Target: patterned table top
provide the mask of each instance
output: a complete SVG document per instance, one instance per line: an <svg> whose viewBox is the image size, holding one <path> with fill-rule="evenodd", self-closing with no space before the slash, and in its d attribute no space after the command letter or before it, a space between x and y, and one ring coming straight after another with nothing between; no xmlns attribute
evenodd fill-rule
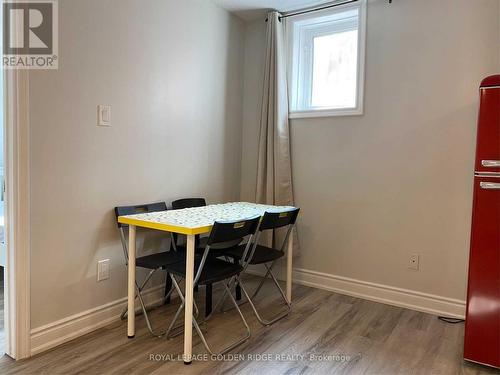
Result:
<svg viewBox="0 0 500 375"><path fill-rule="evenodd" d="M230 202L232 203L216 204L200 207L177 210L172 210L123 216L118 219L120 223L183 234L195 234L208 233L215 221L234 221L241 220L257 216L261 216L266 212L280 212L294 209L294 207L288 206L280 206L266 205L244 202Z"/></svg>

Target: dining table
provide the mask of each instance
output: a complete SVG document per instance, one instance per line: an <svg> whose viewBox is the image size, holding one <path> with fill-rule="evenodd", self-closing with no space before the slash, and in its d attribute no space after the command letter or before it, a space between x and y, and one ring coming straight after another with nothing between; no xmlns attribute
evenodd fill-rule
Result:
<svg viewBox="0 0 500 375"><path fill-rule="evenodd" d="M245 202L231 202L229 203L215 204L199 207L134 214L134 215L119 216L118 221L129 226L128 248L129 252L128 271L128 306L127 335L130 339L135 337L135 295L136 273L136 232L138 227L179 234L187 236L186 248L185 291L184 349L182 358L185 364L190 364L193 357L192 351L193 305L194 296L195 252L195 236L210 232L214 222L238 221L257 216L263 216L265 212L281 212L295 209L291 206L283 206L269 205ZM293 236L289 236L287 247L286 262L286 297L290 304L292 300L292 280Z"/></svg>

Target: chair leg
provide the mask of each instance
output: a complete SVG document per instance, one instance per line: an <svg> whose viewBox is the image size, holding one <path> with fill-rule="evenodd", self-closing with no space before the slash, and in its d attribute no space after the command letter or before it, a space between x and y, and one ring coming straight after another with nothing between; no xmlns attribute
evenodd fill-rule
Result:
<svg viewBox="0 0 500 375"><path fill-rule="evenodd" d="M139 293L143 290L145 286L152 276L157 270L156 268L155 270L151 270L148 275L140 286L136 279L136 293ZM127 307L125 307L120 316L121 320L124 320L127 315ZM137 294L136 295L135 297L137 298Z"/></svg>
<svg viewBox="0 0 500 375"><path fill-rule="evenodd" d="M175 329L179 328L183 325L180 325L176 327L174 327L174 325L178 318L181 312L183 311L184 307L184 302L182 302L172 320L165 334L168 340L169 339L176 337L182 333L182 331L180 332L176 332L176 333L172 335L171 332Z"/></svg>
<svg viewBox="0 0 500 375"><path fill-rule="evenodd" d="M262 277L260 282L258 286L254 292L252 296L254 299L261 289L263 285L270 273L273 266L274 266L275 262L273 262L270 267L268 267L266 274ZM241 288L239 284L237 284L235 288L236 292L236 299L237 301L241 301ZM221 312L226 312L230 310L223 310L223 305L221 305ZM246 302L240 302L240 305L244 304Z"/></svg>
<svg viewBox="0 0 500 375"><path fill-rule="evenodd" d="M173 327L183 309L185 305L185 299L183 294L177 281L174 276L170 274L171 279L174 286L181 300L181 304L178 309L167 330L164 335L169 339L176 337L183 333L183 329L171 335L172 330L175 330L183 327L183 324L177 325L179 326ZM197 305L193 300L195 312L196 313L192 315L196 317L199 315L199 311Z"/></svg>
<svg viewBox="0 0 500 375"><path fill-rule="evenodd" d="M159 337L163 336L166 333L164 332L156 333L153 328L150 321L147 311L146 306L143 300L142 296L139 291L137 295L137 296L140 302L141 307L144 315L149 332L154 336Z"/></svg>
<svg viewBox="0 0 500 375"><path fill-rule="evenodd" d="M155 269L150 271L148 275L140 286L136 281L136 298L138 298L140 303L142 312L145 318L148 329L153 336L159 337L164 336L165 332L156 333L152 325L147 311L153 309L148 307L145 304L141 293L147 283L158 269ZM126 307L121 313L120 317L123 321L126 317L128 312ZM169 298L172 291L171 289L165 296L165 298Z"/></svg>
<svg viewBox="0 0 500 375"><path fill-rule="evenodd" d="M285 293L280 286L278 281L275 277L275 275L271 272L270 268L268 268L269 272L270 275L281 295L286 304L290 307L291 307L291 303L288 300L285 294ZM267 268L267 265L266 266Z"/></svg>
<svg viewBox="0 0 500 375"><path fill-rule="evenodd" d="M168 304L170 303L170 295L173 288L171 279L170 278L168 271L166 275L165 286L165 303Z"/></svg>
<svg viewBox="0 0 500 375"><path fill-rule="evenodd" d="M135 298L137 298L137 293L141 293L144 288L144 287L151 277L157 271L155 270L151 270L144 280L140 286L139 285L136 279L135 283L135 287L136 293ZM126 318L127 314L127 308L125 307L122 312L120 316L120 319L123 320Z"/></svg>
<svg viewBox="0 0 500 375"><path fill-rule="evenodd" d="M258 286L254 292L252 296L252 298L255 298L261 289L275 263L276 262L273 262L270 267L267 268L267 270L266 274L262 277L261 281Z"/></svg>
<svg viewBox="0 0 500 375"><path fill-rule="evenodd" d="M226 353L250 338L251 334L250 329L237 303L233 297L230 291L231 279L226 283L224 282L225 293L229 296L232 302L237 310L244 325L246 329L245 335L229 345L219 352L218 353L214 353L208 344L204 335L198 323L195 315L193 315L193 325L208 352L213 355L221 355ZM172 332L174 325L185 305L185 301L184 296L181 291L176 280L172 277L173 284L178 293L181 300L181 304L167 330L166 334L167 338L172 338L171 332ZM178 334L176 332L176 337Z"/></svg>
<svg viewBox="0 0 500 375"><path fill-rule="evenodd" d="M141 285L139 285L137 280L135 281L136 287L139 291L142 291L147 283L150 279L152 276L158 269L154 269L153 271L152 269L144 280ZM125 307L124 313L126 314L126 309Z"/></svg>
<svg viewBox="0 0 500 375"><path fill-rule="evenodd" d="M229 288L231 280L229 282L224 284L225 292L229 295L230 299L238 312L241 319L246 329L246 334L217 353L214 353L210 347L197 322L196 319L193 319L193 324L204 345L208 352L212 355L222 355L233 349L246 341L250 338L251 334L250 329L236 301L233 297ZM235 276L236 282L239 279Z"/></svg>
<svg viewBox="0 0 500 375"><path fill-rule="evenodd" d="M127 308L124 308L124 309L121 314L120 317L121 320L125 320L127 317L128 313ZM146 306L146 310L149 311L150 311L160 306L158 305L154 305L156 306ZM171 294L174 291L172 290L166 295L168 296L164 298L170 298ZM138 298L137 294L135 296L135 298ZM142 312L142 308L141 311L138 313L141 314ZM137 293L137 285L136 287L136 291ZM136 313L137 315L137 312Z"/></svg>
<svg viewBox="0 0 500 375"><path fill-rule="evenodd" d="M240 285L244 294L251 306L257 318L262 325L268 326L285 317L290 313L291 309L291 305L287 299L285 295L278 282L270 270L272 266L270 267L266 266L269 272L265 274L271 274L272 279L279 290L282 297L285 302L286 306L286 310L278 314L270 320L262 318L257 309L252 299L247 292L243 284L240 279Z"/></svg>
<svg viewBox="0 0 500 375"><path fill-rule="evenodd" d="M209 317L212 312L212 306L213 298L212 300L213 295L213 293L212 295L213 289L212 284L208 284L206 285L205 296L205 317Z"/></svg>
<svg viewBox="0 0 500 375"><path fill-rule="evenodd" d="M233 309L233 307L231 306L226 309L224 309L224 303L226 295L226 294L225 290L224 293L221 299L217 304L217 307L214 309L215 311L220 304L220 312L225 313ZM238 304L240 307L246 303L248 301L240 299L241 300L237 300ZM239 283L236 287L235 285L235 292L237 287L238 288L239 288L241 294L241 289L239 285Z"/></svg>
<svg viewBox="0 0 500 375"><path fill-rule="evenodd" d="M205 321L209 320L210 318L219 307L220 305L221 309L220 312L224 312L223 309L223 303L225 300L227 294L226 290L224 290L222 295L221 298L220 298L212 309L211 313L209 315L205 316Z"/></svg>
<svg viewBox="0 0 500 375"><path fill-rule="evenodd" d="M173 329L175 323L184 307L185 301L184 297L178 284L174 276L170 275L173 284L181 300L181 304L179 307L166 332L166 336L167 338L171 338L170 333Z"/></svg>
<svg viewBox="0 0 500 375"><path fill-rule="evenodd" d="M136 284L136 298L138 298L140 303L142 312L145 318L148 329L152 336L161 337L167 332L159 332L161 333L156 332L152 326L148 313L148 308L149 310L153 309L146 306L142 296L140 287ZM124 319L127 315L128 312L126 308L122 313L121 315L121 319ZM168 297L169 297L172 291L170 291L167 296Z"/></svg>
<svg viewBox="0 0 500 375"><path fill-rule="evenodd" d="M227 291L225 289L220 299L217 302L214 308L213 309L212 314L208 315L205 320L208 320L212 315L215 310L216 312L219 307L220 305L220 312L223 313L230 311L233 308L230 308L226 310L224 310L224 303L227 295ZM232 290L232 285L229 284L229 290ZM240 304L240 305L244 303L245 302L241 303Z"/></svg>
<svg viewBox="0 0 500 375"><path fill-rule="evenodd" d="M238 283L235 285L235 289L236 299L238 301L240 301L242 297L241 292L241 288L239 284Z"/></svg>

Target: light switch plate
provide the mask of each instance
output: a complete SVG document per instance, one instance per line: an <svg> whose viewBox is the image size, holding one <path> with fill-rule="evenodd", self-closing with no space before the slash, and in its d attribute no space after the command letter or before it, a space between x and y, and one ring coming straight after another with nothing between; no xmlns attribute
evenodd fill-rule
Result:
<svg viewBox="0 0 500 375"><path fill-rule="evenodd" d="M98 126L107 126L107 127L111 126L111 106L109 105L98 105Z"/></svg>
<svg viewBox="0 0 500 375"><path fill-rule="evenodd" d="M109 259L106 259L98 261L97 277L97 281L102 281L110 278L110 273L109 264L110 260Z"/></svg>

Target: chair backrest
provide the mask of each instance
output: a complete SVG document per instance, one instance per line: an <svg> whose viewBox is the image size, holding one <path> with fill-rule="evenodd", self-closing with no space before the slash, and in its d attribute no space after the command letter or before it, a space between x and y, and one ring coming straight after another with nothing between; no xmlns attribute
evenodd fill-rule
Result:
<svg viewBox="0 0 500 375"><path fill-rule="evenodd" d="M254 242L251 250L244 253L249 255L245 256L241 259L245 268L249 265L255 253L262 232L266 230L272 230L282 228L287 226L288 227L282 243L277 250L284 252L291 232L296 221L300 208L295 208L290 210L279 212L265 212L260 222L256 236L254 238Z"/></svg>
<svg viewBox="0 0 500 375"><path fill-rule="evenodd" d="M172 209L177 210L177 209L181 209L195 207L201 207L206 206L206 200L203 198L182 198L184 199L179 199L172 202Z"/></svg>
<svg viewBox="0 0 500 375"><path fill-rule="evenodd" d="M195 286L200 277L211 247L218 244L226 244L232 241L236 241L235 245L241 241L245 237L250 235L246 246L245 255L250 246L252 237L256 232L260 220L260 216L256 216L251 218L235 221L219 222L215 222L212 228L200 263L196 272L196 275L194 279Z"/></svg>
<svg viewBox="0 0 500 375"><path fill-rule="evenodd" d="M246 237L248 235L252 235L256 232L260 218L261 217L257 216L252 218L237 221L225 222L215 222L210 233L207 244L211 246L218 243L222 243L239 239Z"/></svg>
<svg viewBox="0 0 500 375"><path fill-rule="evenodd" d="M158 202L156 203L152 203L130 206L119 206L114 209L117 221L117 225L120 231L120 237L123 251L126 262L128 265L128 251L127 240L125 236L125 229L128 228L128 224L123 224L118 222L118 217L121 216L152 212L156 212L168 210L165 202Z"/></svg>
<svg viewBox="0 0 500 375"><path fill-rule="evenodd" d="M120 216L130 215L143 213L164 211L168 209L165 202L158 202L156 203L151 203L138 205L128 206L120 206L114 208L116 219ZM129 225L118 223L117 219L117 224L119 228L126 227Z"/></svg>
<svg viewBox="0 0 500 375"><path fill-rule="evenodd" d="M198 207L202 207L206 206L206 202L205 198L182 198L172 202L172 209L175 210L189 208ZM172 237L172 246L175 251L178 241L179 235L173 232ZM195 237L197 245L198 244L200 236L198 235Z"/></svg>
<svg viewBox="0 0 500 375"><path fill-rule="evenodd" d="M296 208L288 211L278 212L265 212L260 223L259 227L259 231L274 229L276 229L290 225L294 225L296 221L300 209Z"/></svg>

